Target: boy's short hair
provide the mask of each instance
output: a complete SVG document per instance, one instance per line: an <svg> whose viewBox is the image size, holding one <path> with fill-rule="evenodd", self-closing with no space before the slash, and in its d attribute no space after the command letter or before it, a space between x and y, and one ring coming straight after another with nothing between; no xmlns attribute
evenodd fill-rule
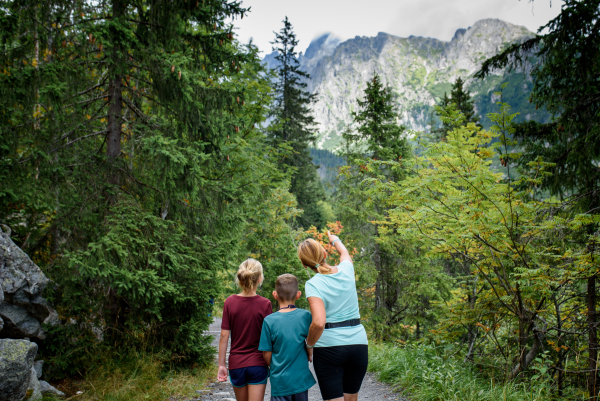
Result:
<svg viewBox="0 0 600 401"><path fill-rule="evenodd" d="M294 275L290 274L284 274L279 276L276 280L275 286L275 290L277 293L280 300L287 301L291 301L295 300L298 289L298 280Z"/></svg>

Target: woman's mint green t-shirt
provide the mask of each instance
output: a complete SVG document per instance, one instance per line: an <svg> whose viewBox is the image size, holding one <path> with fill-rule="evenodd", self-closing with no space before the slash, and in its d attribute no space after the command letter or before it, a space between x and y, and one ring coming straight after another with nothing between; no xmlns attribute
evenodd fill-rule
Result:
<svg viewBox="0 0 600 401"><path fill-rule="evenodd" d="M333 323L360 318L359 308L355 282L354 269L351 261L344 261L339 264L337 273L325 275L317 274L305 283L306 298L315 297L322 299L325 306L327 323ZM325 329L322 335L314 347L326 347L363 344L368 345L368 341L365 330L362 324L357 326Z"/></svg>

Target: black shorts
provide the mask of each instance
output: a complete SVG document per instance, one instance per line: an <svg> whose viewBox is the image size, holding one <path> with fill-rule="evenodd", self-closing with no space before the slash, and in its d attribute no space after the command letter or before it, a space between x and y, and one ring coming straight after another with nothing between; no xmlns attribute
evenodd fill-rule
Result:
<svg viewBox="0 0 600 401"><path fill-rule="evenodd" d="M368 345L347 345L345 346L339 346L318 348L314 348L313 359L314 367L323 400L330 400L342 397L344 393L349 394L354 394L359 392L360 388L368 367Z"/></svg>

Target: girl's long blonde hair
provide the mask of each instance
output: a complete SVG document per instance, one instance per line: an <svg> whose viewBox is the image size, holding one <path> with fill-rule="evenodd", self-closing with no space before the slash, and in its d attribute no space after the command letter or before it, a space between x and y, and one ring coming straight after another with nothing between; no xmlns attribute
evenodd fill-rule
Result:
<svg viewBox="0 0 600 401"><path fill-rule="evenodd" d="M263 269L261 263L254 259L250 258L241 263L236 274L236 284L244 290L249 291L256 289L260 281L263 276Z"/></svg>
<svg viewBox="0 0 600 401"><path fill-rule="evenodd" d="M302 264L306 267L308 267L321 274L331 274L333 270L328 266L324 266L326 254L324 249L318 242L311 238L310 238L298 244L298 256Z"/></svg>

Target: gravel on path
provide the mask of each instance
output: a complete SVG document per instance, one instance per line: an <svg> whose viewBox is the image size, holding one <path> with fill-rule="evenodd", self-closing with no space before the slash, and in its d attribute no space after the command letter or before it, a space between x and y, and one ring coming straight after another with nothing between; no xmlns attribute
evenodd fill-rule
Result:
<svg viewBox="0 0 600 401"><path fill-rule="evenodd" d="M373 373L367 373L358 396L358 401L376 401L380 400L399 401L410 401L396 393L387 385L378 381ZM233 389L230 383L219 383L215 377L215 382L210 384L208 390L198 390L199 397L197 401L235 401ZM220 332L221 318L215 318L215 320L211 325L207 334L214 335L213 346L218 349L218 341ZM309 401L323 401L320 393L318 383L309 390ZM264 401L270 401L271 392L270 383L267 386ZM310 368L314 375L313 367L310 363Z"/></svg>

